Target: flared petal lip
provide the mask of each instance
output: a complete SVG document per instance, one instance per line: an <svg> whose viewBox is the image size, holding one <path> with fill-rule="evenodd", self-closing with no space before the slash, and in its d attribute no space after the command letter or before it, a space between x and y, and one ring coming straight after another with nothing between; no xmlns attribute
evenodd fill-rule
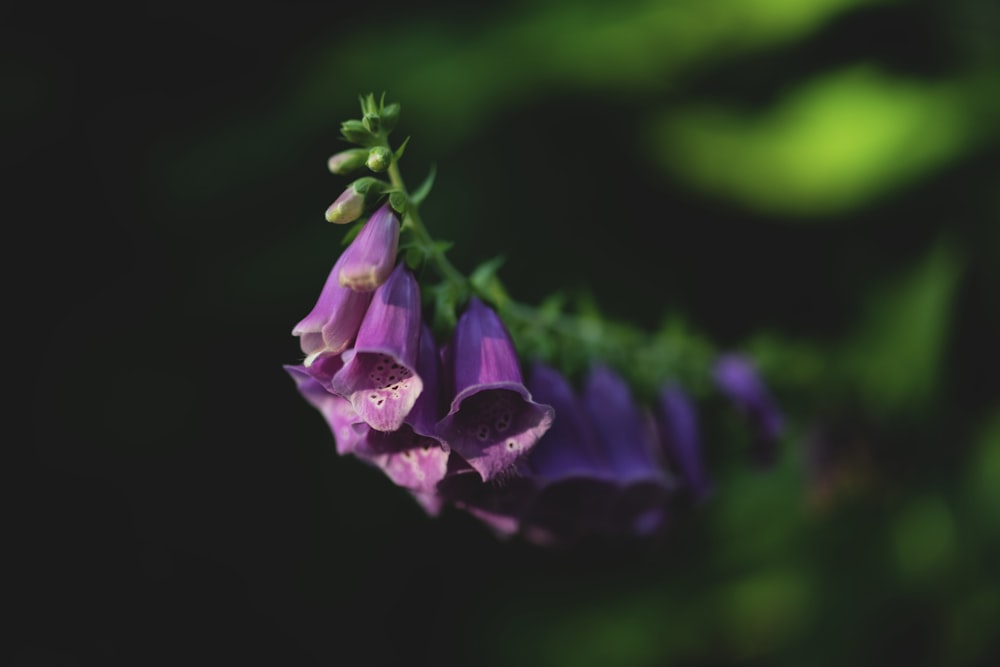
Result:
<svg viewBox="0 0 1000 667"><path fill-rule="evenodd" d="M460 409L462 402L469 397L483 391L498 390L509 390L518 393L525 401L538 406L548 407L551 412L551 406L547 406L534 401L529 391L524 384L510 381L487 383L470 385L461 391L457 393L452 401L451 406L446 418L455 415Z"/></svg>

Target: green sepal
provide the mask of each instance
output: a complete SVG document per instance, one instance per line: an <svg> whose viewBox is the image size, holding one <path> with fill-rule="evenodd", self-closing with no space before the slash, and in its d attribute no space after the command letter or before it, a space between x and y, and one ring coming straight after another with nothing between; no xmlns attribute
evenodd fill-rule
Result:
<svg viewBox="0 0 1000 667"><path fill-rule="evenodd" d="M410 201L415 205L421 204L426 198L432 189L436 175L436 166L432 164L428 174L423 181L410 196Z"/></svg>
<svg viewBox="0 0 1000 667"><path fill-rule="evenodd" d="M454 246L454 242L450 241L441 240L437 240L433 242L434 249L438 254L444 255L448 251Z"/></svg>
<svg viewBox="0 0 1000 667"><path fill-rule="evenodd" d="M477 292L485 297L498 307L502 307L502 304L509 300L509 296L496 273L506 260L504 256L498 256L479 265L469 277L469 281Z"/></svg>
<svg viewBox="0 0 1000 667"><path fill-rule="evenodd" d="M367 95L359 96L359 99L362 115L370 113L377 113L379 106L376 104L373 93L368 93Z"/></svg>
<svg viewBox="0 0 1000 667"><path fill-rule="evenodd" d="M362 121L354 119L350 119L342 122L341 127L341 134L347 140L353 143L368 147L374 145L378 142L378 138L370 131Z"/></svg>
<svg viewBox="0 0 1000 667"><path fill-rule="evenodd" d="M406 264L411 270L415 271L424 264L426 258L426 254L420 246L412 245L405 248L404 259Z"/></svg>
<svg viewBox="0 0 1000 667"><path fill-rule="evenodd" d="M433 311L432 326L435 332L440 335L449 335L454 329L457 323L457 310L464 300L464 296L456 285L450 282L444 282L431 289L434 306Z"/></svg>
<svg viewBox="0 0 1000 667"><path fill-rule="evenodd" d="M401 215L404 215L408 204L408 199L405 193L399 190L395 190L389 193L389 201L390 205L395 211Z"/></svg>
<svg viewBox="0 0 1000 667"><path fill-rule="evenodd" d="M355 180L350 185L357 193L367 195L374 190L381 194L388 190L391 186L387 183L377 178L369 176L365 176Z"/></svg>
<svg viewBox="0 0 1000 667"><path fill-rule="evenodd" d="M389 133L394 129L399 117L401 108L398 103L393 103L383 107L380 114L383 130L385 133Z"/></svg>
<svg viewBox="0 0 1000 667"><path fill-rule="evenodd" d="M370 132L373 134L378 134L381 130L381 120L379 115L374 112L364 113L362 120L363 126Z"/></svg>
<svg viewBox="0 0 1000 667"><path fill-rule="evenodd" d="M404 153L410 139L408 135L396 150L394 156L397 161L401 159L401 158Z"/></svg>

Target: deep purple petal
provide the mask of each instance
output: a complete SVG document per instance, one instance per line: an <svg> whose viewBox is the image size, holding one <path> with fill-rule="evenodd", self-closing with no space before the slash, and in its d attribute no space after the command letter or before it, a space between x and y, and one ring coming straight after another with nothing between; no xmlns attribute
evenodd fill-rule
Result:
<svg viewBox="0 0 1000 667"><path fill-rule="evenodd" d="M371 291L385 283L392 271L395 264L400 230L400 222L387 202L372 215L355 238L344 252L340 263L339 284L352 290L364 292Z"/></svg>
<svg viewBox="0 0 1000 667"><path fill-rule="evenodd" d="M400 263L393 272L388 281L377 289L358 332L354 348L344 355L346 365L332 378L331 388L337 393L349 399L360 417L374 429L382 431L393 431L400 428L422 390L424 384L416 371L421 320L421 309L419 289L415 280L404 264Z"/></svg>
<svg viewBox="0 0 1000 667"><path fill-rule="evenodd" d="M586 379L583 394L583 402L594 426L603 451L608 460L616 480L624 484L646 481L669 484L669 477L664 469L662 457L658 451L651 419L633 400L627 383L606 365L598 364L592 368Z"/></svg>
<svg viewBox="0 0 1000 667"><path fill-rule="evenodd" d="M334 438L338 454L343 455L353 453L358 444L363 438L363 431L358 430L359 419L350 403L346 400L327 391L318 380L311 376L304 366L285 365L284 368L294 380L299 391L306 401L322 414Z"/></svg>
<svg viewBox="0 0 1000 667"><path fill-rule="evenodd" d="M451 385L456 392L447 415L437 423L437 433L479 473L483 480L489 480L510 471L550 427L554 412L551 406L535 402L523 382L515 349L508 333L496 313L474 297L459 320L450 346L447 366L451 372Z"/></svg>
<svg viewBox="0 0 1000 667"><path fill-rule="evenodd" d="M417 398L405 421L410 424L415 432L421 435L438 439L444 447L444 442L439 439L435 428L444 413L442 406L442 383L439 353L431 329L427 324L423 322L418 345L417 372L423 383L423 389Z"/></svg>
<svg viewBox="0 0 1000 667"><path fill-rule="evenodd" d="M712 485L707 476L703 460L696 410L693 402L684 390L675 384L670 384L662 387L658 394L656 417L661 443L668 457L679 470L683 484L696 502L701 502L710 494Z"/></svg>
<svg viewBox="0 0 1000 667"><path fill-rule="evenodd" d="M293 328L292 334L300 338L300 347L306 356L305 365L311 365L316 358L323 355L337 355L348 347L358 331L372 297L371 293L356 292L339 284L339 274L343 255L335 264L328 276L317 302L309 314Z"/></svg>
<svg viewBox="0 0 1000 667"><path fill-rule="evenodd" d="M538 401L553 406L554 418L551 426L527 456L528 466L540 483L545 484L576 477L596 479L611 477L608 462L603 455L595 436L594 428L568 380L556 370L542 363L536 363L532 368L527 385L533 397Z"/></svg>

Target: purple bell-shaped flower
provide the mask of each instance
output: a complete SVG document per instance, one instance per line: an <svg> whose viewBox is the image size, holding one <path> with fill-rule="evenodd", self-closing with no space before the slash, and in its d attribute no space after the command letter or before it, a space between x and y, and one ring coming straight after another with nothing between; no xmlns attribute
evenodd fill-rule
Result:
<svg viewBox="0 0 1000 667"><path fill-rule="evenodd" d="M448 349L445 367L450 388L454 392L448 413L437 425L437 434L487 481L512 470L553 422L553 409L549 406L535 402L524 384L515 348L508 332L497 314L474 296L458 321Z"/></svg>
<svg viewBox="0 0 1000 667"><path fill-rule="evenodd" d="M293 328L292 334L299 337L301 349L305 355L304 366L308 368L314 365L317 359L335 357L348 348L357 334L372 298L371 292L358 292L341 285L339 277L344 259L343 254L334 265L325 283L317 302L309 314Z"/></svg>
<svg viewBox="0 0 1000 667"><path fill-rule="evenodd" d="M667 457L680 473L681 484L694 502L699 503L705 500L711 492L712 486L706 472L703 460L697 413L693 402L688 394L677 384L672 383L663 386L658 393L655 414L660 440Z"/></svg>
<svg viewBox="0 0 1000 667"><path fill-rule="evenodd" d="M380 431L394 431L400 428L423 388L423 382L416 370L421 323L421 306L419 288L411 272L401 262L393 271L387 281L374 292L368 309L358 331L354 347L343 354L344 367L333 376L330 385L331 390L349 400L361 418L374 429Z"/></svg>
<svg viewBox="0 0 1000 667"><path fill-rule="evenodd" d="M371 291L385 283L392 271L396 261L400 229L400 222L387 202L375 211L342 254L338 279L340 284L353 290L363 292Z"/></svg>

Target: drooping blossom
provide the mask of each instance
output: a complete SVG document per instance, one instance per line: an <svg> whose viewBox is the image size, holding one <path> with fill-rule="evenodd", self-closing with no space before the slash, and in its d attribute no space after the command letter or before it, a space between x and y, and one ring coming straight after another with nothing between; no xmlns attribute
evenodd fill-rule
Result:
<svg viewBox="0 0 1000 667"><path fill-rule="evenodd" d="M708 477L704 464L697 411L691 397L676 383L668 383L661 387L657 395L657 401L654 412L660 440L668 458L680 473L681 484L684 490L694 502L701 503L711 494L712 484Z"/></svg>
<svg viewBox="0 0 1000 667"><path fill-rule="evenodd" d="M653 418L649 411L634 401L629 385L619 374L603 363L597 363L592 367L584 381L582 400L608 464L611 478L621 491L612 510L614 525L609 527L613 531L629 534L646 534L657 531L666 520L666 500L676 484L667 470L662 452L658 445Z"/></svg>
<svg viewBox="0 0 1000 667"><path fill-rule="evenodd" d="M528 377L528 387L536 399L552 406L556 413L552 425L528 455L527 465L538 492L524 518L523 529L527 538L535 542L550 544L569 543L605 533L614 520L612 513L619 490L614 482L614 475L584 405L566 377L548 365L536 361Z"/></svg>
<svg viewBox="0 0 1000 667"><path fill-rule="evenodd" d="M395 265L400 231L400 222L387 202L373 213L341 256L339 279L339 284L355 291L366 292L374 290L387 280Z"/></svg>
<svg viewBox="0 0 1000 667"><path fill-rule="evenodd" d="M486 481L503 474L509 474L552 423L553 409L549 406L535 402L524 384L516 351L507 330L497 314L474 296L459 319L446 353L445 368L449 387L453 395L448 413L437 425L437 434L453 449Z"/></svg>
<svg viewBox="0 0 1000 667"><path fill-rule="evenodd" d="M447 467L449 453L435 433L434 426L440 414L440 376L438 352L430 328L423 323L420 333L416 372L422 382L423 388L401 426L393 431L369 430L359 442L355 451L357 455L369 459L382 469L394 483L419 495L417 499L424 505L436 491L437 484L444 477Z"/></svg>
<svg viewBox="0 0 1000 667"><path fill-rule="evenodd" d="M333 376L330 385L332 391L348 399L362 419L374 429L381 431L394 431L400 428L422 390L423 382L416 369L420 331L422 322L419 288L413 275L403 263L399 263L386 282L374 291L371 302L360 325L353 348L343 353L344 367Z"/></svg>
<svg viewBox="0 0 1000 667"><path fill-rule="evenodd" d="M373 296L370 292L357 292L341 285L339 279L343 258L342 254L330 272L318 299L311 312L293 328L292 335L299 337L301 350L306 356L303 363L307 368L312 366L318 359L335 357L347 349L355 337ZM340 363L339 359L334 363Z"/></svg>
<svg viewBox="0 0 1000 667"><path fill-rule="evenodd" d="M344 456L353 456L365 463L379 469L396 485L407 490L430 515L439 514L444 502L436 492L438 482L443 478L447 468L448 454L436 439L420 436L407 425L392 434L374 430L360 418L349 401L328 391L301 366L285 365L285 369L295 382L300 393L306 401L320 412L334 437L337 454Z"/></svg>
<svg viewBox="0 0 1000 667"><path fill-rule="evenodd" d="M360 421L350 401L331 393L301 365L285 365L284 368L295 382L298 391L308 403L322 414L334 438L337 453L342 456L352 454L357 444L363 436L354 426Z"/></svg>

